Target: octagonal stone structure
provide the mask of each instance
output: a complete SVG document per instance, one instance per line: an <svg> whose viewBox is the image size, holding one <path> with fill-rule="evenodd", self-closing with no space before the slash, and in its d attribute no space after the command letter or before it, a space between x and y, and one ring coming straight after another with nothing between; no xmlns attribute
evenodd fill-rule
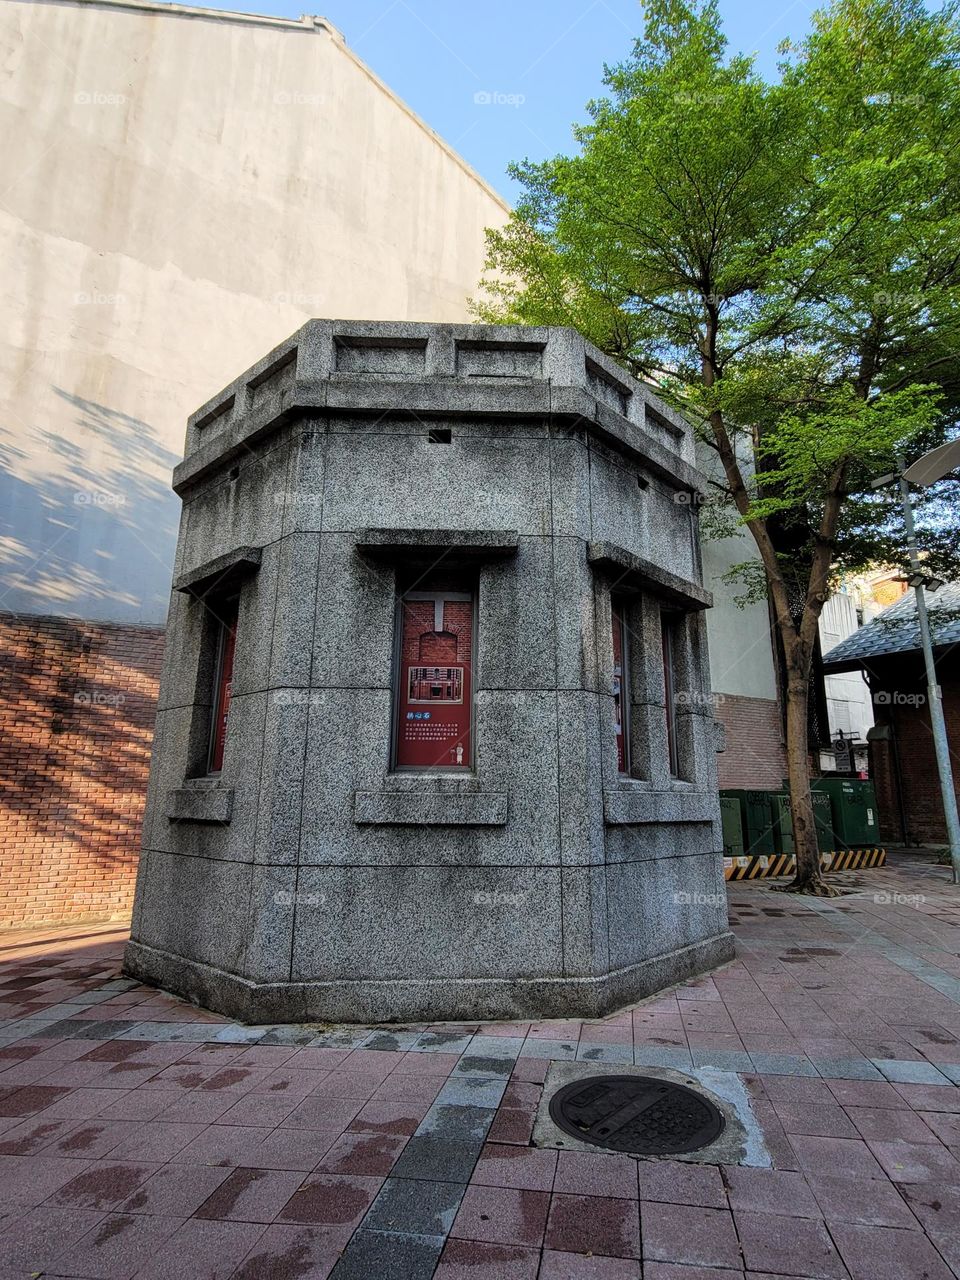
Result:
<svg viewBox="0 0 960 1280"><path fill-rule="evenodd" d="M600 1015L731 958L715 771L715 731L709 684L697 518L702 487L689 424L575 332L565 329L311 321L192 416L174 486L183 503L127 972L244 1021L419 1021Z"/></svg>

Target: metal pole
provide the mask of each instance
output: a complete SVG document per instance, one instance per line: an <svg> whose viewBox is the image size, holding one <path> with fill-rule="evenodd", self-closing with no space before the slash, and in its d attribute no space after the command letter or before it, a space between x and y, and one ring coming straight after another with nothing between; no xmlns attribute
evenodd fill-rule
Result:
<svg viewBox="0 0 960 1280"><path fill-rule="evenodd" d="M924 589L921 582L915 590L920 635L926 673L929 708L944 812L951 858L953 882L960 885L960 822L943 711L941 690L937 679ZM916 542L912 507L908 483L903 474L903 459L899 461L900 476L899 481L910 562L915 572L922 569Z"/></svg>

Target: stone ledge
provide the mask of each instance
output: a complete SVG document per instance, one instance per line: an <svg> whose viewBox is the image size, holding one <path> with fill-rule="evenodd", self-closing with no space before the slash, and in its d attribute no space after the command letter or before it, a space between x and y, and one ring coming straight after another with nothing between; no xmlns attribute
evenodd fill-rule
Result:
<svg viewBox="0 0 960 1280"><path fill-rule="evenodd" d="M625 788L621 790L605 791L603 799L604 821L609 825L684 824L711 823L719 819L718 799L713 794L645 791Z"/></svg>
<svg viewBox="0 0 960 1280"><path fill-rule="evenodd" d="M185 787L168 791L164 811L171 823L229 824L233 813L234 789L219 787Z"/></svg>
<svg viewBox="0 0 960 1280"><path fill-rule="evenodd" d="M602 1017L736 958L733 934L725 931L606 975L586 977L565 976L519 979L503 977L475 979L463 978L277 983L261 984L205 964L158 950L133 940L126 945L123 974L179 994L239 1021L251 1023L326 1021L365 1024L387 1022L501 1020L556 1017L593 1018Z"/></svg>
<svg viewBox="0 0 960 1280"><path fill-rule="evenodd" d="M369 528L358 531L356 546L358 551L372 558L393 561L401 560L407 562L422 553L434 559L439 552L444 552L444 563L468 560L477 562L508 558L517 554L520 534L516 530L486 531L429 530L401 528Z"/></svg>
<svg viewBox="0 0 960 1280"><path fill-rule="evenodd" d="M224 590L232 587L259 570L262 559L262 547L241 546L209 561L195 569L179 575L173 583L173 590L202 598L213 589Z"/></svg>
<svg viewBox="0 0 960 1280"><path fill-rule="evenodd" d="M701 610L712 607L713 595L699 584L661 568L650 561L636 555L613 543L590 541L587 551L588 561L596 567L616 572L619 590L631 586L639 590L648 589L689 610Z"/></svg>
<svg viewBox="0 0 960 1280"><path fill-rule="evenodd" d="M481 792L455 794L415 791L359 792L355 792L354 822L359 825L419 825L442 826L451 825L496 826L505 825L507 820L507 793Z"/></svg>

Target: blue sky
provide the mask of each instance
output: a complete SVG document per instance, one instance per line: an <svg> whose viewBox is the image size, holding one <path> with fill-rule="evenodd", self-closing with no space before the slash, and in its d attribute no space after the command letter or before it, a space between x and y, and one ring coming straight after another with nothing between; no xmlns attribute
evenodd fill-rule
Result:
<svg viewBox="0 0 960 1280"><path fill-rule="evenodd" d="M642 8L635 0L418 0L320 0L320 12L342 31L350 47L405 101L509 201L515 197L515 187L504 171L509 162L527 157L536 161L569 149L571 124L584 118L584 103L601 92L602 67L625 58L642 26ZM732 48L756 53L759 69L774 73L779 41L804 35L815 4L808 0L775 0L771 5L749 0L721 0L721 10ZM306 8L304 0L205 0L213 6L296 18Z"/></svg>

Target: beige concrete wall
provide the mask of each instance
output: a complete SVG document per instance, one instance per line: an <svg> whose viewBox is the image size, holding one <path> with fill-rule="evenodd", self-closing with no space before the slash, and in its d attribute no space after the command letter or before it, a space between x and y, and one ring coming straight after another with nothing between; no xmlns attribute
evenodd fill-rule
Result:
<svg viewBox="0 0 960 1280"><path fill-rule="evenodd" d="M186 414L311 316L462 321L482 268L484 227L504 222L508 211L498 196L381 84L319 19L301 23L134 4L6 0L0 7L0 128L6 144L0 195L0 505L0 608L118 620L161 621L165 615L179 505L169 491L169 469L181 454Z"/></svg>

